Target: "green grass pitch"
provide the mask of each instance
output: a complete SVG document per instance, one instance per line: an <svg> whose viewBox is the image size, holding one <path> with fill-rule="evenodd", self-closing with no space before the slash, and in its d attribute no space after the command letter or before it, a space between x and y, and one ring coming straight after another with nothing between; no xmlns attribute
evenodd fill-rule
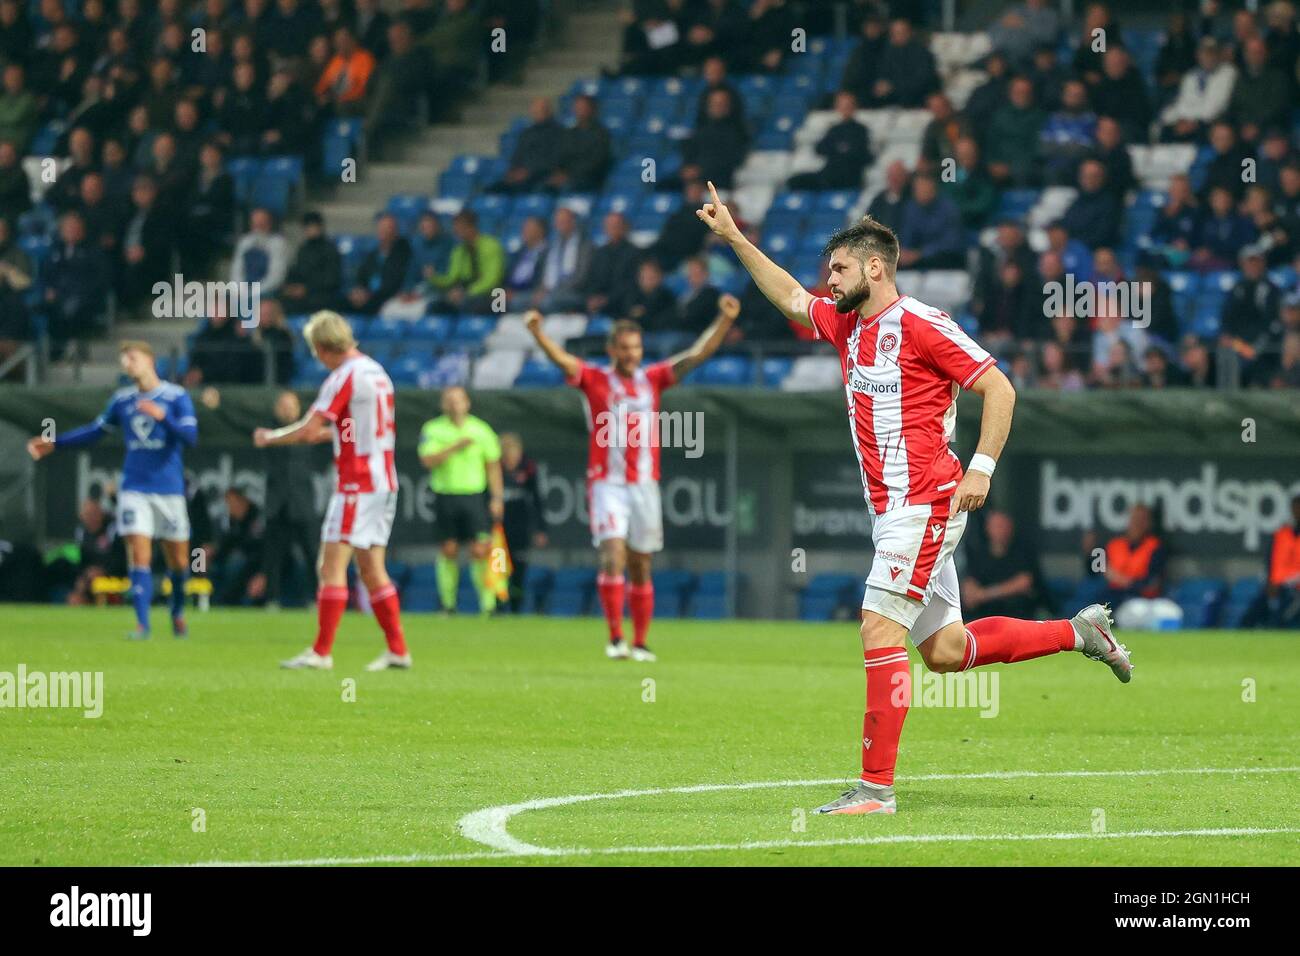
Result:
<svg viewBox="0 0 1300 956"><path fill-rule="evenodd" d="M221 610L191 616L191 639L173 641L159 609L151 643L126 642L127 610L0 607L0 671L103 671L104 714L91 720L72 710L0 708L0 865L167 864L323 860L484 865L1153 864L1300 865L1300 636L1278 633L1125 634L1137 664L1133 683L1124 687L1101 665L1070 654L1000 668L997 717L968 708L913 707L903 732L896 817L818 817L808 813L856 775L864 677L854 624L658 621L651 636L659 664L606 661L598 619L406 617L415 670L367 674L361 668L383 648L374 619L350 612L341 626L333 673L281 671L276 664L308 644L312 615ZM470 837L458 822L490 807L577 795L770 782L777 786L652 793L528 808L487 829L535 850L510 856ZM976 776L1022 771L1036 776Z"/></svg>

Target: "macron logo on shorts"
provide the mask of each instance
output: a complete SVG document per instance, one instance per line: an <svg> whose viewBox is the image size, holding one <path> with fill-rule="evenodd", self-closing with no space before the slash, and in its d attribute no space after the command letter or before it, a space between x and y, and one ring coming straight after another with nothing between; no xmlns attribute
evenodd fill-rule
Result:
<svg viewBox="0 0 1300 956"><path fill-rule="evenodd" d="M936 523L931 525L932 540L937 541L939 537L943 532L944 527L941 523Z"/></svg>
<svg viewBox="0 0 1300 956"><path fill-rule="evenodd" d="M891 580L896 580L903 568L892 566L890 568Z"/></svg>

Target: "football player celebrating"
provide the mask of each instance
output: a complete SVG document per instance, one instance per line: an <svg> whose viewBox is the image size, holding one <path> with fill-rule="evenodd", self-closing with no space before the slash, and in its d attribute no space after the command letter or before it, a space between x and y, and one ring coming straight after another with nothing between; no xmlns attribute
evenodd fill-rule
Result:
<svg viewBox="0 0 1300 956"><path fill-rule="evenodd" d="M257 447L332 440L338 481L324 518L318 571L319 585L317 597L318 629L315 644L280 666L292 669L331 669L334 636L348 600L347 567L353 558L389 648L365 668L369 671L410 668L412 661L404 639L397 592L385 569L385 553L396 512L398 485L395 464L396 431L394 389L389 376L378 362L360 352L347 321L336 312L315 312L302 332L315 357L330 371L315 402L299 422L277 429L257 428L252 438Z"/></svg>
<svg viewBox="0 0 1300 956"><path fill-rule="evenodd" d="M126 449L117 504L118 533L125 539L129 567L130 595L137 623L129 638L141 640L151 637L149 610L153 595L151 567L153 538L160 540L171 586L170 609L174 637L183 638L189 633L184 618L185 585L189 571L189 526L182 455L185 448L197 444L197 422L191 399L182 387L159 379L151 345L142 341L123 341L119 347L121 369L134 383L115 392L104 411L94 422L53 438L34 437L26 444L34 460L39 460L57 449L91 446L109 433L122 433Z"/></svg>
<svg viewBox="0 0 1300 956"><path fill-rule="evenodd" d="M737 298L725 294L718 299L718 315L691 347L667 360L642 367L644 351L641 327L627 319L614 323L606 341L610 367L591 366L563 349L542 330L542 314L534 309L525 316L526 325L545 354L564 372L567 383L583 391L590 435L587 476L590 526L599 557L598 592L610 632L605 654L612 659L656 660L646 642L653 611L652 556L664 547L659 481L660 477L659 417L661 393L716 352L741 310ZM625 567L631 580L626 592L633 623L633 647L629 650L623 638L623 610L625 598Z"/></svg>
<svg viewBox="0 0 1300 956"><path fill-rule="evenodd" d="M1010 663L1075 650L1107 665L1121 682L1129 682L1132 667L1127 650L1114 639L1108 610L1099 604L1084 608L1073 619L1038 622L997 616L963 623L953 552L965 529L968 513L984 505L997 459L1010 432L1015 390L990 356L947 315L895 290L899 243L892 230L868 217L830 236L823 252L829 257L831 297L814 297L744 237L710 183L710 198L696 214L712 231L730 244L765 296L789 317L833 345L840 355L850 430L873 523L874 556L866 584L860 632L865 660L867 700L863 726L861 783L817 812L840 814L895 813L896 801L893 785L899 742L911 695L894 691L909 680L905 639L910 638L931 671L950 672L993 663ZM965 470L949 446L955 427L957 394L965 387L984 400L977 450Z"/></svg>

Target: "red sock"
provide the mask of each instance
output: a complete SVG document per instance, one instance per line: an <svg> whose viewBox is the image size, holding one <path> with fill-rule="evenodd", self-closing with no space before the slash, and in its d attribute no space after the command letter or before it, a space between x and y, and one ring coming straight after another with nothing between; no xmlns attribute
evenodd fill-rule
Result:
<svg viewBox="0 0 1300 956"><path fill-rule="evenodd" d="M348 601L348 591L346 586L327 586L321 585L317 595L318 623L318 634L313 648L318 655L327 656L331 653L337 628Z"/></svg>
<svg viewBox="0 0 1300 956"><path fill-rule="evenodd" d="M998 616L985 618L969 623L966 627L966 650L962 670L993 663L1013 663L1075 649L1075 633L1069 620L1033 621Z"/></svg>
<svg viewBox="0 0 1300 956"><path fill-rule="evenodd" d="M390 652L396 655L405 655L407 651L400 619L400 601L395 587L391 582L370 595L370 603L376 618L384 633Z"/></svg>
<svg viewBox="0 0 1300 956"><path fill-rule="evenodd" d="M611 642L622 641L622 624L625 588L625 579L621 575L614 577L600 573L597 577L597 587L600 600L608 626Z"/></svg>
<svg viewBox="0 0 1300 956"><path fill-rule="evenodd" d="M863 723L862 781L885 786L892 786L902 728L910 703L910 678L908 656L905 648L896 646L871 649L865 652L866 688L867 705Z"/></svg>
<svg viewBox="0 0 1300 956"><path fill-rule="evenodd" d="M629 589L629 601L634 631L634 646L644 647L651 620L653 616L654 598L653 583L647 582L643 584L634 584Z"/></svg>

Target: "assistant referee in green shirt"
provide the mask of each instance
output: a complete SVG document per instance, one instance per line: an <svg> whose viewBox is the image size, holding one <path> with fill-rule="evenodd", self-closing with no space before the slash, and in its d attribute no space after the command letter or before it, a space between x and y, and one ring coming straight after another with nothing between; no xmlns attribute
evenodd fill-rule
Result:
<svg viewBox="0 0 1300 956"><path fill-rule="evenodd" d="M470 400L463 386L446 387L441 396L443 415L426 423L421 430L418 452L422 464L430 470L430 486L435 495L435 523L441 549L436 566L438 589L444 611L455 611L459 581L459 552L461 543L468 544L473 575L482 613L491 613L496 607L496 596L486 586L492 522L501 520L504 514L501 451L497 434L486 422L470 414Z"/></svg>

